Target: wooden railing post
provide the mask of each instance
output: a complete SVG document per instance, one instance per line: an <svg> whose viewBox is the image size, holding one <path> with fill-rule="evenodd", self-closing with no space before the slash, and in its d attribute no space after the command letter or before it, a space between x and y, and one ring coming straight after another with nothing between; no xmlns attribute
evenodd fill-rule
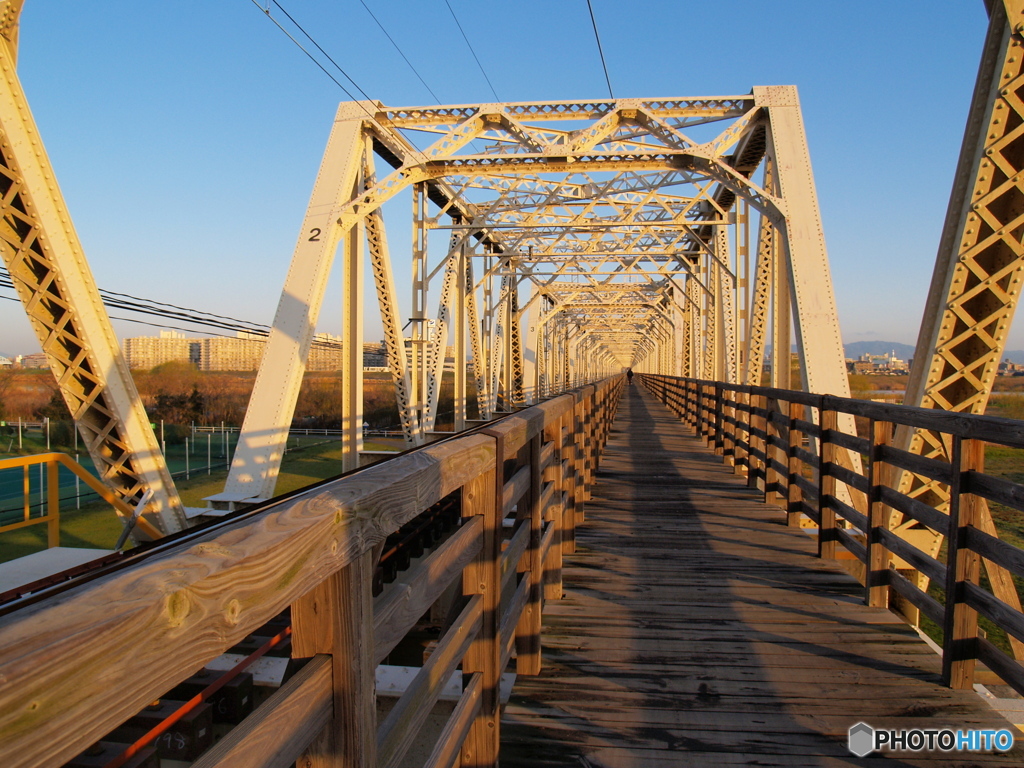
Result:
<svg viewBox="0 0 1024 768"><path fill-rule="evenodd" d="M891 486L893 473L891 468L882 458L883 448L891 443L893 436L893 426L891 422L871 420L871 444L868 469L869 491L869 504L867 548L866 600L869 606L887 608L888 604L889 589L888 572L891 555L882 542L880 531L889 529L891 509L881 501L882 488Z"/></svg>
<svg viewBox="0 0 1024 768"><path fill-rule="evenodd" d="M525 571L523 578L530 578L529 594L524 610L516 626L516 644L517 654L516 669L519 674L535 675L541 672L541 635L542 587L544 576L544 566L541 548L541 539L543 523L543 510L541 506L541 496L543 488L543 468L540 464L543 441L543 432L531 439L529 446L530 474L530 492L526 502L530 513L529 521L530 531L529 548L525 557L521 558L520 570Z"/></svg>
<svg viewBox="0 0 1024 768"><path fill-rule="evenodd" d="M694 380L690 379L685 384L684 400L685 404L685 422L691 429L695 429L697 409L696 394L696 384Z"/></svg>
<svg viewBox="0 0 1024 768"><path fill-rule="evenodd" d="M720 383L714 382L714 439L712 447L716 455L724 455L723 421L722 388Z"/></svg>
<svg viewBox="0 0 1024 768"><path fill-rule="evenodd" d="M706 446L711 445L711 431L709 415L710 409L708 402L709 398L708 387L707 383L702 382L700 386L700 396L698 414L698 434Z"/></svg>
<svg viewBox="0 0 1024 768"><path fill-rule="evenodd" d="M731 396L723 395L721 406L723 413L722 423L723 461L729 466L735 466L736 444L736 413L735 406L737 391L731 390Z"/></svg>
<svg viewBox="0 0 1024 768"><path fill-rule="evenodd" d="M766 452L766 440L753 432L759 429L764 435L765 418L759 414L755 413L755 409L763 409L765 402L765 396L751 392L749 399L749 425L748 442L751 447L751 451L748 455L748 467L747 486L755 489L760 488L765 476L764 472Z"/></svg>
<svg viewBox="0 0 1024 768"><path fill-rule="evenodd" d="M764 502L768 504L778 505L781 494L778 489L781 484L782 474L775 468L775 463L778 459L780 451L774 443L773 438L780 438L781 434L777 424L772 420L772 415L779 411L778 402L775 398L765 399L765 407L767 414L764 418L764 431L766 436L764 441L765 469Z"/></svg>
<svg viewBox="0 0 1024 768"><path fill-rule="evenodd" d="M787 488L787 526L792 527L800 527L800 520L802 512L803 494L801 487L797 480L802 470L802 462L797 454L802 442L802 432L797 428L796 423L804 414L805 406L795 402L790 402L788 410L788 448L787 463L788 467Z"/></svg>
<svg viewBox="0 0 1024 768"><path fill-rule="evenodd" d="M694 425L695 435L699 438L703 438L705 434L704 423L704 386L702 382L696 381L694 389L695 404L694 409Z"/></svg>
<svg viewBox="0 0 1024 768"><path fill-rule="evenodd" d="M953 439L952 461L954 472L950 489L949 534L947 541L947 574L943 642L943 679L951 688L970 689L974 682L975 661L977 656L978 612L965 602L965 584L978 584L980 572L981 557L966 546L966 534L969 526L980 528L980 499L964 489L964 475L970 471L983 472L985 442L980 440L964 439L954 434Z"/></svg>
<svg viewBox="0 0 1024 768"><path fill-rule="evenodd" d="M561 569L564 554L570 554L575 551L574 498L575 483L572 472L574 451L572 433L569 426L574 421L574 410L570 408L549 427L552 431L549 437L554 443L549 479L554 483L553 493L554 505L551 513L548 517L552 526L552 541L544 561L543 597L546 601L561 599Z"/></svg>
<svg viewBox="0 0 1024 768"><path fill-rule="evenodd" d="M598 412L598 400L596 388L592 386L584 401L584 428L583 432L584 454L583 500L588 501L591 497L591 492L596 473L598 454L598 443L596 435Z"/></svg>
<svg viewBox="0 0 1024 768"><path fill-rule="evenodd" d="M819 442L819 508L818 555L824 559L835 559L836 533L836 513L830 502L836 491L836 480L829 470L829 466L837 461L837 449L830 439L830 433L838 429L838 412L827 408L823 404L820 410L821 418L821 438Z"/></svg>
<svg viewBox="0 0 1024 768"><path fill-rule="evenodd" d="M585 494L586 463L584 439L585 431L585 406L583 394L577 392L574 414L571 442L573 449L573 485L572 526L574 531L577 525L583 521Z"/></svg>
<svg viewBox="0 0 1024 768"><path fill-rule="evenodd" d="M463 658L463 675L481 674L482 687L479 711L471 726L461 753L463 768L491 768L497 765L500 738L499 707L499 689L501 650L500 635L500 608L501 504L503 485L503 437L485 430L482 434L490 434L496 441L495 469L477 476L463 487L463 518L481 514L484 522L482 548L477 558L464 569L462 579L464 595L482 595L483 607L480 632Z"/></svg>
<svg viewBox="0 0 1024 768"><path fill-rule="evenodd" d="M320 653L330 654L332 663L334 715L329 725L311 745L297 763L304 768L376 768L376 712L372 588L373 552L367 551L326 579L291 606L293 632L292 639L293 655L298 658L310 657Z"/></svg>
<svg viewBox="0 0 1024 768"><path fill-rule="evenodd" d="M749 445L749 412L744 411L744 407L734 407L734 417L738 423L735 428L734 451L734 473L749 475L749 454L747 446ZM737 390L736 395L736 405L749 408L749 393Z"/></svg>

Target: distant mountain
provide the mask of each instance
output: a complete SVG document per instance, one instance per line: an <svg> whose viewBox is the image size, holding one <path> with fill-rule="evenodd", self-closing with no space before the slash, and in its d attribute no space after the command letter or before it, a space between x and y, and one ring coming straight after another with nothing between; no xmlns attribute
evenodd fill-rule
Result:
<svg viewBox="0 0 1024 768"><path fill-rule="evenodd" d="M846 357L856 359L865 354L872 355L883 355L895 352L896 357L903 360L907 360L913 357L916 348L911 345L888 341L862 341L845 344L844 349Z"/></svg>
<svg viewBox="0 0 1024 768"><path fill-rule="evenodd" d="M846 357L856 359L864 354L875 355L882 355L895 351L896 356L901 359L906 360L913 358L915 350L915 346L889 341L863 341L843 345ZM1003 358L1015 364L1024 364L1024 350L1004 351Z"/></svg>

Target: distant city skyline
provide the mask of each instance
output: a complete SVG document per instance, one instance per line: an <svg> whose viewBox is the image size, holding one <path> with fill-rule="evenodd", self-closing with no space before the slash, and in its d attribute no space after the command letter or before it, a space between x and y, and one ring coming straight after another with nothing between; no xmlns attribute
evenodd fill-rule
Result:
<svg viewBox="0 0 1024 768"><path fill-rule="evenodd" d="M79 3L26 3L20 34L18 70L97 283L105 289L270 324L336 106L348 98L250 2L152 4L112 0L100 7ZM594 0L612 84L617 96L693 96L747 93L754 84L796 84L800 91L844 340L916 341L987 22L983 3L948 3L939 14L925 2L825 4L815 2L703 4L657 1L639 6ZM607 92L585 3L520 2L513 8L451 0L502 101L603 97ZM432 98L360 5L296 0L284 4L369 95L391 105L432 104ZM427 4L377 0L373 10L443 103L483 102L495 99L450 19ZM0 353L34 353L39 347L17 301L0 301ZM403 319L409 312L408 225L389 228ZM741 22L770 46L725 47L714 54L714 33ZM340 332L340 287L334 279L318 330ZM366 340L382 337L371 284L367 284ZM119 337L157 334L160 329L114 321ZM1024 323L1016 321L1007 348L1024 349ZM406 221L409 201L397 199L391 221ZM496 25L502 29L501 44L490 44Z"/></svg>

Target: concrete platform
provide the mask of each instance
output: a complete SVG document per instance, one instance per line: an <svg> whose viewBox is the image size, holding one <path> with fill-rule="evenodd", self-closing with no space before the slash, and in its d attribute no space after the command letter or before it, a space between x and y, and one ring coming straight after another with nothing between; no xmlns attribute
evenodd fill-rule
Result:
<svg viewBox="0 0 1024 768"><path fill-rule="evenodd" d="M0 593L43 579L63 571L92 561L113 553L113 550L87 548L55 547L0 564Z"/></svg>

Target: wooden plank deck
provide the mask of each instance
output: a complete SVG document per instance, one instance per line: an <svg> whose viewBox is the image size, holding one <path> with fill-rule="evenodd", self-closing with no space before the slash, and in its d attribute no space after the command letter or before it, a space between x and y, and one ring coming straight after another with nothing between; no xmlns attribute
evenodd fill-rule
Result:
<svg viewBox="0 0 1024 768"><path fill-rule="evenodd" d="M1011 754L905 752L857 758L846 749L847 729L860 720L879 728L1012 728L973 692L953 691L940 685L940 658L906 625L890 612L863 605L861 585L835 565L816 558L813 538L785 526L782 510L768 506L647 392L634 383L623 397L584 522L577 530L577 553L565 559L564 599L546 604L543 636L544 672L538 677L519 677L502 720L502 766L602 767L779 765L792 766L1021 765L1024 746L1020 733Z"/></svg>

